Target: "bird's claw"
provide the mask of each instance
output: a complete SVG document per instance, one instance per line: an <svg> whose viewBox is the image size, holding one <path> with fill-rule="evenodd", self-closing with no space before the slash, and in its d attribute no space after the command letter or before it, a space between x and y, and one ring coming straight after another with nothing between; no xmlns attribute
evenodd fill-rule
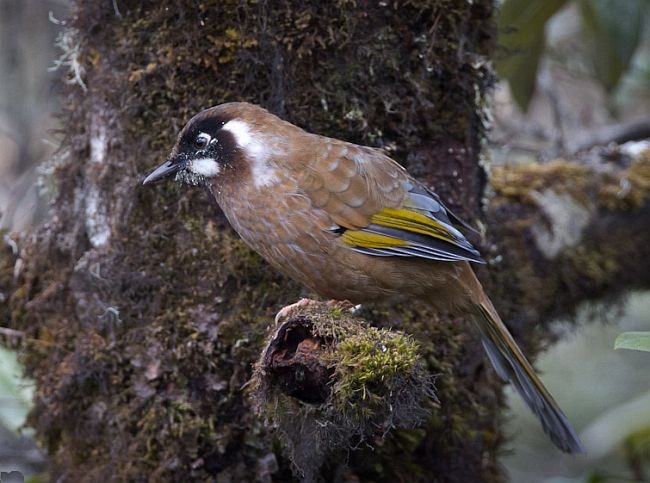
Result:
<svg viewBox="0 0 650 483"><path fill-rule="evenodd" d="M363 309L363 308L362 304L357 304L350 308L349 310L352 315L358 315Z"/></svg>

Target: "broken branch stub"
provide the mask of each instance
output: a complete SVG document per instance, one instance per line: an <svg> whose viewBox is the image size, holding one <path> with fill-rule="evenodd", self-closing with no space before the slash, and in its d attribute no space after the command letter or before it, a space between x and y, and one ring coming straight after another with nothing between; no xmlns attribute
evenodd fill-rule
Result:
<svg viewBox="0 0 650 483"><path fill-rule="evenodd" d="M324 403L330 393L329 382L333 372L323 359L322 345L325 341L314 336L312 332L312 324L304 315L283 322L271 339L262 356L261 369L270 379L272 384L286 394L308 403Z"/></svg>
<svg viewBox="0 0 650 483"><path fill-rule="evenodd" d="M297 472L306 480L313 479L327 459L339 451L346 452L358 447L360 442L389 437L393 428L414 428L420 424L437 402L433 380L414 338L402 332L374 327L354 313L350 303L327 303L311 301L287 316L272 334L253 375L255 391L253 396L256 410L275 426L288 456Z"/></svg>

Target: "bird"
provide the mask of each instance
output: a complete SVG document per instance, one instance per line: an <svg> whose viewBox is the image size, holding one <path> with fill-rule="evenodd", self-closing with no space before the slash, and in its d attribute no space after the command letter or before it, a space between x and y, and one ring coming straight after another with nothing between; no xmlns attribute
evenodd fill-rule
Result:
<svg viewBox="0 0 650 483"><path fill-rule="evenodd" d="M206 109L193 116L180 132L167 160L144 178L145 185L172 175L181 182L206 187L216 200L231 225L243 240L272 266L326 299L349 301L354 304L393 303L414 300L424 301L438 311L462 315L473 321L489 360L500 377L511 383L541 423L542 428L556 446L567 453L584 453L584 447L569 421L523 354L476 277L471 263L485 263L479 253L461 232L469 226L453 213L433 190L409 174L407 170L381 150L307 132L256 105L243 102L230 102Z"/></svg>

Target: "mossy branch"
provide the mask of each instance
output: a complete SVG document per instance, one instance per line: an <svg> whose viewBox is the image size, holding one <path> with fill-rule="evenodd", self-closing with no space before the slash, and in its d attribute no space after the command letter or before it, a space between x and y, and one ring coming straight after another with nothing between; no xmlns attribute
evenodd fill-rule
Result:
<svg viewBox="0 0 650 483"><path fill-rule="evenodd" d="M483 251L491 264L482 273L490 294L500 309L505 320L516 321L515 328L549 321L560 316L571 316L581 302L622 295L627 291L650 286L650 259L647 255L650 233L646 228L650 220L650 149L631 157L615 149L591 158L588 163L577 160L558 160L546 163L494 168L490 177L492 193L486 216L491 245Z"/></svg>

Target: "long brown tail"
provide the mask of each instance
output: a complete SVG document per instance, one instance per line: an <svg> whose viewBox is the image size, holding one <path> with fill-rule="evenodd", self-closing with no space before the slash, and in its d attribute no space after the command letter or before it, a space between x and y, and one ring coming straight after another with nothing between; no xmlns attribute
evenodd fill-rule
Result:
<svg viewBox="0 0 650 483"><path fill-rule="evenodd" d="M585 453L584 447L565 415L538 377L516 343L490 301L484 293L478 281L470 268L476 285L481 292L472 294L476 297L473 307L474 320L479 330L486 353L499 376L506 381L510 381L517 390L528 406L539 419L544 430L556 446L567 453Z"/></svg>

